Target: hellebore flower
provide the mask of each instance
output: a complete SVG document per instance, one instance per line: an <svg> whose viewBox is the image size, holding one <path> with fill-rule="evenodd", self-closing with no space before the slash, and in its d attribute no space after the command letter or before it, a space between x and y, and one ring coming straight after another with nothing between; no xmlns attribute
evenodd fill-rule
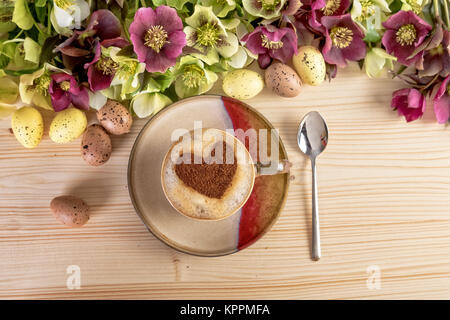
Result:
<svg viewBox="0 0 450 320"><path fill-rule="evenodd" d="M380 34L378 30L382 29L381 20L385 20L385 13L390 12L389 6L386 0L354 0L351 11L351 16L354 21L362 28L366 36L365 40L372 42L378 42L381 38Z"/></svg>
<svg viewBox="0 0 450 320"><path fill-rule="evenodd" d="M419 76L432 76L438 74L442 77L446 77L450 72L450 31L446 30L440 26L437 26L435 32L431 38L430 42L427 46L425 50L423 62L423 70L419 70Z"/></svg>
<svg viewBox="0 0 450 320"><path fill-rule="evenodd" d="M450 75L448 75L443 81L439 87L433 99L434 109L435 115L438 123L444 123L448 121L450 116Z"/></svg>
<svg viewBox="0 0 450 320"><path fill-rule="evenodd" d="M346 12L350 5L350 0L313 0L310 2L311 10L310 16L308 22L312 28L325 34L325 29L322 25L321 18L325 16L338 16L342 15Z"/></svg>
<svg viewBox="0 0 450 320"><path fill-rule="evenodd" d="M411 57L417 47L421 45L427 35L432 28L429 24L420 18L412 11L400 11L389 17L389 19L382 24L386 30L382 39L382 43L389 54L396 56L399 62L408 66L414 63L421 64L423 57L423 51L420 52Z"/></svg>
<svg viewBox="0 0 450 320"><path fill-rule="evenodd" d="M229 58L235 54L238 50L239 43L236 35L232 32L227 31L227 29L236 28L239 23L239 19L232 19L227 24L216 16L214 14L212 7L207 7L196 5L193 14L189 17L185 19L187 26L183 29L186 35L187 45L199 51L200 53L193 53L192 55L211 65L219 62L219 55L225 58Z"/></svg>
<svg viewBox="0 0 450 320"><path fill-rule="evenodd" d="M122 47L128 44L128 42L120 37L121 33L121 28L120 21L110 10L103 9L93 12L89 19L87 28L84 30L75 30L72 35L62 43L56 47L55 51L61 51L65 67L71 70L78 72L82 71L83 65L91 60L92 51L95 53L97 42L100 41L103 47L107 47L113 45Z"/></svg>
<svg viewBox="0 0 450 320"><path fill-rule="evenodd" d="M250 14L257 17L261 17L265 19L271 19L280 16L280 13L286 2L286 0L243 0L242 3L245 10Z"/></svg>
<svg viewBox="0 0 450 320"><path fill-rule="evenodd" d="M199 95L210 90L214 84L218 79L218 75L215 73L207 69L205 65L201 60L191 56L183 56L177 64L175 74L175 90L178 97L185 98L190 96Z"/></svg>
<svg viewBox="0 0 450 320"><path fill-rule="evenodd" d="M130 103L130 106L139 118L144 118L156 113L164 107L172 103L171 99L165 95L159 92L162 88L160 84L152 78L150 78L149 82L145 85L143 89L133 97Z"/></svg>
<svg viewBox="0 0 450 320"><path fill-rule="evenodd" d="M89 109L89 101L88 88L81 86L79 86L73 76L65 73L57 73L52 75L51 76L51 81L49 87L49 91L53 108L56 112L61 111L68 108L72 104L77 108L87 110Z"/></svg>
<svg viewBox="0 0 450 320"><path fill-rule="evenodd" d="M246 42L246 46L253 54L257 54L259 66L263 69L268 67L272 59L277 59L286 64L291 59L294 54L297 54L297 37L293 29L287 27L278 29L274 26L268 25L266 26L259 26L252 32L245 35L242 39L243 42Z"/></svg>
<svg viewBox="0 0 450 320"><path fill-rule="evenodd" d="M321 18L321 22L326 29L326 41L322 51L325 61L331 64L335 64L341 67L345 67L347 64L347 60L356 61L364 58L366 51L366 46L363 40L364 35L360 29L352 20L350 14L346 14L341 16L325 16Z"/></svg>
<svg viewBox="0 0 450 320"><path fill-rule="evenodd" d="M136 92L140 88L142 75L145 70L145 63L140 63L137 59L121 55L117 55L117 48L112 47L110 52L110 56L114 62L116 62L118 66L114 77L111 83L111 86L121 85L121 90L120 94L122 99L126 99L126 95Z"/></svg>
<svg viewBox="0 0 450 320"><path fill-rule="evenodd" d="M426 103L425 96L421 92L416 89L412 88L405 88L393 92L392 97L391 107L398 111L398 114L404 116L407 122L413 121L421 117L425 111Z"/></svg>
<svg viewBox="0 0 450 320"><path fill-rule="evenodd" d="M100 44L97 40L95 47L95 53L94 57L92 61L84 65L84 69L88 69L87 73L88 79L89 84L92 91L96 91L108 88L111 84L112 81L119 66L118 63L113 60L110 55L110 50L108 50L109 47L114 48L112 46L120 48L124 46L128 43L124 39L118 38L113 39L109 39L105 40Z"/></svg>
<svg viewBox="0 0 450 320"><path fill-rule="evenodd" d="M53 0L54 5L52 14L57 25L55 29L58 27L62 28L75 29L79 29L81 26L81 22L89 16L90 12L90 8L88 3L84 0Z"/></svg>
<svg viewBox="0 0 450 320"><path fill-rule="evenodd" d="M20 76L19 89L21 100L26 104L32 104L47 110L53 110L49 92L49 88L51 81L50 72L68 73L66 71L53 66L45 62L44 67L30 74L24 74Z"/></svg>
<svg viewBox="0 0 450 320"><path fill-rule="evenodd" d="M130 26L130 37L139 61L145 63L147 72L164 72L176 63L176 59L182 52L183 47L186 45L186 36L183 30L183 24L175 9L165 6L160 6L155 9L149 8L140 8L136 13L133 21Z"/></svg>
<svg viewBox="0 0 450 320"><path fill-rule="evenodd" d="M396 58L386 53L384 49L378 48L371 48L367 53L364 62L364 68L367 74L370 78L374 78L379 76L383 71L385 67L392 70L393 68L393 61L397 60Z"/></svg>

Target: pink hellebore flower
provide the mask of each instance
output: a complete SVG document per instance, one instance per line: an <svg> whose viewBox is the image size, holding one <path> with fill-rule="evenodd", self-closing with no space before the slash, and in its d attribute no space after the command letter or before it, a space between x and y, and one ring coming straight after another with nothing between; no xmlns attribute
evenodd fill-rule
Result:
<svg viewBox="0 0 450 320"><path fill-rule="evenodd" d="M408 66L414 63L421 65L423 58L423 50L411 57L414 53L415 49L420 46L432 28L429 24L420 18L412 11L403 11L401 10L390 17L382 24L386 30L382 39L382 43L388 53L396 57L398 62Z"/></svg>
<svg viewBox="0 0 450 320"><path fill-rule="evenodd" d="M443 81L439 87L433 99L434 110L438 123L444 123L449 121L450 115L450 73Z"/></svg>
<svg viewBox="0 0 450 320"><path fill-rule="evenodd" d="M149 8L140 8L136 13L133 21L130 26L130 37L139 61L145 63L147 72L164 72L176 63L176 59L182 52L183 47L186 45L186 36L183 31L183 24L175 9L162 5L155 9Z"/></svg>
<svg viewBox="0 0 450 320"><path fill-rule="evenodd" d="M405 88L393 92L392 97L391 107L398 111L398 114L404 116L407 122L413 121L421 117L425 111L426 103L425 96L416 89L412 88Z"/></svg>
<svg viewBox="0 0 450 320"><path fill-rule="evenodd" d="M316 30L320 31L323 33L325 32L324 28L321 22L321 18L325 16L337 16L342 15L346 13L350 6L350 0L311 0L311 14L308 21L311 27Z"/></svg>
<svg viewBox="0 0 450 320"><path fill-rule="evenodd" d="M366 53L366 46L363 40L364 34L356 24L352 20L350 14L346 14L339 16L323 16L321 19L322 24L326 29L326 41L322 51L325 61L330 64L335 64L340 67L345 67L347 64L347 60L356 61L364 58Z"/></svg>
<svg viewBox="0 0 450 320"><path fill-rule="evenodd" d="M266 26L259 26L252 32L245 35L242 39L246 44L247 48L254 54L258 54L258 60L259 66L263 69L267 68L271 62L272 59L277 59L286 64L292 57L292 56L298 52L297 45L297 37L293 29L287 27L279 29L271 25Z"/></svg>
<svg viewBox="0 0 450 320"><path fill-rule="evenodd" d="M49 90L53 107L56 112L61 111L68 108L71 103L78 109L89 110L89 101L88 88L81 86L79 86L73 76L65 73L57 73L52 75L51 76L51 80Z"/></svg>

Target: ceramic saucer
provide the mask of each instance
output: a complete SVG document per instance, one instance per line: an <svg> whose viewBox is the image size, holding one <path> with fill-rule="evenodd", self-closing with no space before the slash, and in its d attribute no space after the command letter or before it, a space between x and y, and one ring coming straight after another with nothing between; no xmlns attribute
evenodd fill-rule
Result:
<svg viewBox="0 0 450 320"><path fill-rule="evenodd" d="M128 170L128 185L131 199L137 213L151 232L162 241L173 248L186 253L202 256L219 256L233 253L248 247L266 233L275 222L286 199L289 182L288 174L257 176L253 190L245 205L235 214L225 219L216 221L201 221L188 218L175 211L164 195L161 184L161 164L172 143L171 136L173 131L180 128L192 130L196 121L201 121L204 128L231 129L239 129L246 130L252 128L259 132L259 129L274 129L272 125L257 111L243 102L226 97L207 95L181 100L167 107L151 118L138 135L130 155ZM287 160L287 155L281 139L279 139L279 158Z"/></svg>

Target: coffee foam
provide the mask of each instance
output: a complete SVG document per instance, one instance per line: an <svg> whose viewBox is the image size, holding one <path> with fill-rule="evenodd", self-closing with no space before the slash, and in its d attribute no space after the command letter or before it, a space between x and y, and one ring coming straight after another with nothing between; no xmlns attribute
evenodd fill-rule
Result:
<svg viewBox="0 0 450 320"><path fill-rule="evenodd" d="M255 172L254 166L248 153L243 144L229 134L217 129L204 129L200 139L193 143L193 132L188 133L189 139L186 134L176 143L172 146L164 161L162 170L162 184L167 197L173 206L180 212L187 216L194 218L208 220L215 220L224 218L230 215L239 209L247 199L250 194L253 187ZM227 146L234 146L234 154L237 164L237 168L230 185L220 199L215 198L211 198L201 193L186 185L178 176L175 171L175 166L180 159L180 155L191 153L197 156L201 159L202 155L206 158L215 148L218 141L226 142ZM227 157L225 162L234 161L233 157Z"/></svg>

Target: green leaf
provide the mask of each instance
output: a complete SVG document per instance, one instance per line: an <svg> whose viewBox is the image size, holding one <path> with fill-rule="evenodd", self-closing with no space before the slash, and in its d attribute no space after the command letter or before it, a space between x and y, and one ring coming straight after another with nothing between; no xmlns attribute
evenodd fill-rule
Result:
<svg viewBox="0 0 450 320"><path fill-rule="evenodd" d="M2 77L4 78L0 78L0 103L13 104L16 102L19 94L19 88L18 86L11 78L7 77Z"/></svg>
<svg viewBox="0 0 450 320"><path fill-rule="evenodd" d="M41 51L41 46L33 40L31 38L27 37L24 42L25 60L38 64L39 62Z"/></svg>
<svg viewBox="0 0 450 320"><path fill-rule="evenodd" d="M28 9L27 2L24 0L16 0L12 21L16 23L20 28L24 30L28 30L32 28L34 20Z"/></svg>

